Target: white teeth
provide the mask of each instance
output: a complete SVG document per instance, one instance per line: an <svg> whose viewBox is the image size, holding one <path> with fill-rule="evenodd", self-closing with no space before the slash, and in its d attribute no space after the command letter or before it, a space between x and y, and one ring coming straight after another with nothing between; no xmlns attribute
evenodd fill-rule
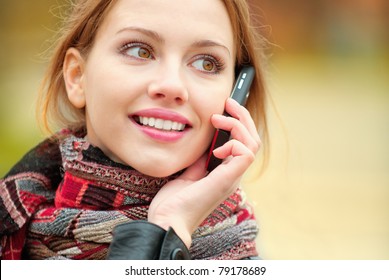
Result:
<svg viewBox="0 0 389 280"><path fill-rule="evenodd" d="M163 130L171 130L172 128L172 121L168 120L166 121L164 121L163 124Z"/></svg>
<svg viewBox="0 0 389 280"><path fill-rule="evenodd" d="M158 129L162 129L163 128L164 120L160 119L156 119L155 122L155 123L154 127Z"/></svg>
<svg viewBox="0 0 389 280"><path fill-rule="evenodd" d="M180 123L171 121L172 120L163 120L163 119L143 117L139 116L139 122L144 125L147 126L154 127L161 130L169 131L173 130L177 131L181 131L185 128L185 124Z"/></svg>

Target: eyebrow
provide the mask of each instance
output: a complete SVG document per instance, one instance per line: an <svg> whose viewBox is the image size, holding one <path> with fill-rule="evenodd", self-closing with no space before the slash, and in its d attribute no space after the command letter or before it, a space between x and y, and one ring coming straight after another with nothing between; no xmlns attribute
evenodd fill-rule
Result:
<svg viewBox="0 0 389 280"><path fill-rule="evenodd" d="M121 29L115 34L119 34L128 31L133 31L141 33L150 37L154 39L159 42L164 42L164 40L157 32L147 29L139 27L125 27Z"/></svg>
<svg viewBox="0 0 389 280"><path fill-rule="evenodd" d="M157 32L147 29L140 27L135 27L131 26L129 27L125 27L121 29L116 33L119 34L128 31L133 31L141 33L152 38L158 42L162 43L166 42L165 41ZM218 42L211 40L201 40L194 42L191 46L197 48L216 47L220 47L226 50L230 57L231 57L231 53L228 47Z"/></svg>
<svg viewBox="0 0 389 280"><path fill-rule="evenodd" d="M195 47L201 48L210 47L220 47L224 49L228 52L228 53L231 58L231 54L229 48L224 45L215 41L209 40L201 40L196 42L192 45Z"/></svg>

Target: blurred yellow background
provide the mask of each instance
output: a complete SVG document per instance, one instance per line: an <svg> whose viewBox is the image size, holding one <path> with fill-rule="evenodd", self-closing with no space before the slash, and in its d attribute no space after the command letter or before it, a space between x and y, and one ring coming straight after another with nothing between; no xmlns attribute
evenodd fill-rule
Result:
<svg viewBox="0 0 389 280"><path fill-rule="evenodd" d="M245 186L260 223L259 249L265 259L389 259L389 26L389 0L341 0L335 1L313 0L252 0L253 5L258 7L258 18L267 24L263 30L273 44L268 76L270 90L282 121L270 110L272 156L269 167L262 177L254 181L247 177ZM4 176L15 162L43 137L36 124L34 116L34 107L37 90L46 65L40 56L49 46L48 41L55 32L57 20L50 11L62 1L56 0L1 0L0 19L0 137L0 177Z"/></svg>

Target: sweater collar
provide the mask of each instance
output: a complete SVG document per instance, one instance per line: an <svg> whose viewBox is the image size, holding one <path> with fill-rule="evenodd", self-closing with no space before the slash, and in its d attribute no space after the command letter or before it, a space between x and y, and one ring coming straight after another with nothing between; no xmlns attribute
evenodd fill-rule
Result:
<svg viewBox="0 0 389 280"><path fill-rule="evenodd" d="M160 189L165 184L172 179L176 177L176 175L161 178L149 176L141 173L133 168L113 161L104 154L101 149L90 144L85 138L80 138L72 135L62 140L60 144L60 148L62 156L62 163L64 171L83 179L122 188L126 190L147 194L153 197Z"/></svg>

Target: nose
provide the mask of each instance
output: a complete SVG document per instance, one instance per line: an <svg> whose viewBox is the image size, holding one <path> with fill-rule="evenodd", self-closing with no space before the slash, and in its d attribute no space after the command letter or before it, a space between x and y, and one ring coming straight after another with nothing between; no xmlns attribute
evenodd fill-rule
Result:
<svg viewBox="0 0 389 280"><path fill-rule="evenodd" d="M152 99L156 99L165 102L174 102L177 104L182 104L188 101L188 93L185 81L183 70L180 65L161 65L158 70L148 87L148 94Z"/></svg>

